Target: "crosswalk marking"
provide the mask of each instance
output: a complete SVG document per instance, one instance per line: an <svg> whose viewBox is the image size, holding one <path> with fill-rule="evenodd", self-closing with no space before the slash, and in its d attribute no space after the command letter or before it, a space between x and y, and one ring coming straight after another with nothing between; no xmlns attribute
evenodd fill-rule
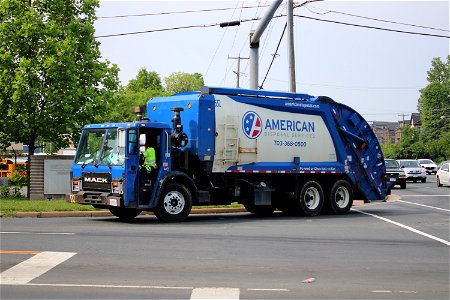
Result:
<svg viewBox="0 0 450 300"><path fill-rule="evenodd" d="M233 299L237 300L239 299L240 291L238 288L195 288L192 292L190 300L211 299Z"/></svg>
<svg viewBox="0 0 450 300"><path fill-rule="evenodd" d="M1 273L0 284L26 284L45 273L59 264L65 261L75 255L77 253L69 252L41 252Z"/></svg>

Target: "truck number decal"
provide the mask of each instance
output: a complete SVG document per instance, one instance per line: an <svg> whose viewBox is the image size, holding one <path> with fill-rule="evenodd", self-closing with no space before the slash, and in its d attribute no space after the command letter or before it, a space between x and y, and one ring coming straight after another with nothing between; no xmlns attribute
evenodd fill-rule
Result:
<svg viewBox="0 0 450 300"><path fill-rule="evenodd" d="M275 146L286 147L307 147L307 142L303 141L290 141L274 140L274 144Z"/></svg>

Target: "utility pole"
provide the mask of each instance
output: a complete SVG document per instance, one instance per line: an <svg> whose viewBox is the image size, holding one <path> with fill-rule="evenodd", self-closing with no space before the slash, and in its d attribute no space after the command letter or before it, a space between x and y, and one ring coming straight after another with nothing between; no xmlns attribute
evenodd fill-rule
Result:
<svg viewBox="0 0 450 300"><path fill-rule="evenodd" d="M408 116L408 114L400 114L397 116L401 116L402 118L402 126L406 125L405 124L405 116Z"/></svg>
<svg viewBox="0 0 450 300"><path fill-rule="evenodd" d="M287 44L289 63L289 91L295 93L296 91L296 86L295 65L294 42L294 37L293 6L293 0L288 0L287 3Z"/></svg>
<svg viewBox="0 0 450 300"><path fill-rule="evenodd" d="M240 88L240 60L243 59L250 59L247 57L240 57L240 53L238 57L232 57L228 56L228 59L237 59L237 71L233 71L237 76L236 87L239 88Z"/></svg>

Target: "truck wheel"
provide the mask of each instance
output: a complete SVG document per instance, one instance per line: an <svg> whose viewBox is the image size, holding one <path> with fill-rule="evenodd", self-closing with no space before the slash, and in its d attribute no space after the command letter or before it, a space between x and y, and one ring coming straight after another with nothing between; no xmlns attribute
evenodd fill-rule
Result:
<svg viewBox="0 0 450 300"><path fill-rule="evenodd" d="M402 182L400 184L401 189L406 189L406 181Z"/></svg>
<svg viewBox="0 0 450 300"><path fill-rule="evenodd" d="M334 183L330 191L330 200L329 198L331 208L334 214L344 214L349 211L353 204L353 191L350 184L345 180L339 180Z"/></svg>
<svg viewBox="0 0 450 300"><path fill-rule="evenodd" d="M324 195L323 190L319 183L315 181L307 181L302 187L300 193L299 201L301 209L304 215L309 216L314 216L318 215L321 211L324 203Z"/></svg>
<svg viewBox="0 0 450 300"><path fill-rule="evenodd" d="M131 220L140 214L143 211L136 209L132 208L114 207L110 207L109 209L111 213L112 214L117 217L123 220Z"/></svg>
<svg viewBox="0 0 450 300"><path fill-rule="evenodd" d="M165 222L176 222L185 220L189 214L191 210L192 206L192 197L190 192L183 184L173 182L168 184L164 187L158 202L158 204L154 212L158 219Z"/></svg>

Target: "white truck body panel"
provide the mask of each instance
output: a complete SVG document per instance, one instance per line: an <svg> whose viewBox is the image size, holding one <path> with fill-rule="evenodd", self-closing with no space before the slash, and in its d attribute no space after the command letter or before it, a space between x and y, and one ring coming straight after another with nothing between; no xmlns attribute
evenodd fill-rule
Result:
<svg viewBox="0 0 450 300"><path fill-rule="evenodd" d="M257 162L293 162L295 157L299 157L301 162L337 162L335 147L330 134L322 117L315 115L299 114L272 110L238 102L225 95L216 95L215 122L216 120L215 153L212 172L225 172L230 166L246 164Z"/></svg>

